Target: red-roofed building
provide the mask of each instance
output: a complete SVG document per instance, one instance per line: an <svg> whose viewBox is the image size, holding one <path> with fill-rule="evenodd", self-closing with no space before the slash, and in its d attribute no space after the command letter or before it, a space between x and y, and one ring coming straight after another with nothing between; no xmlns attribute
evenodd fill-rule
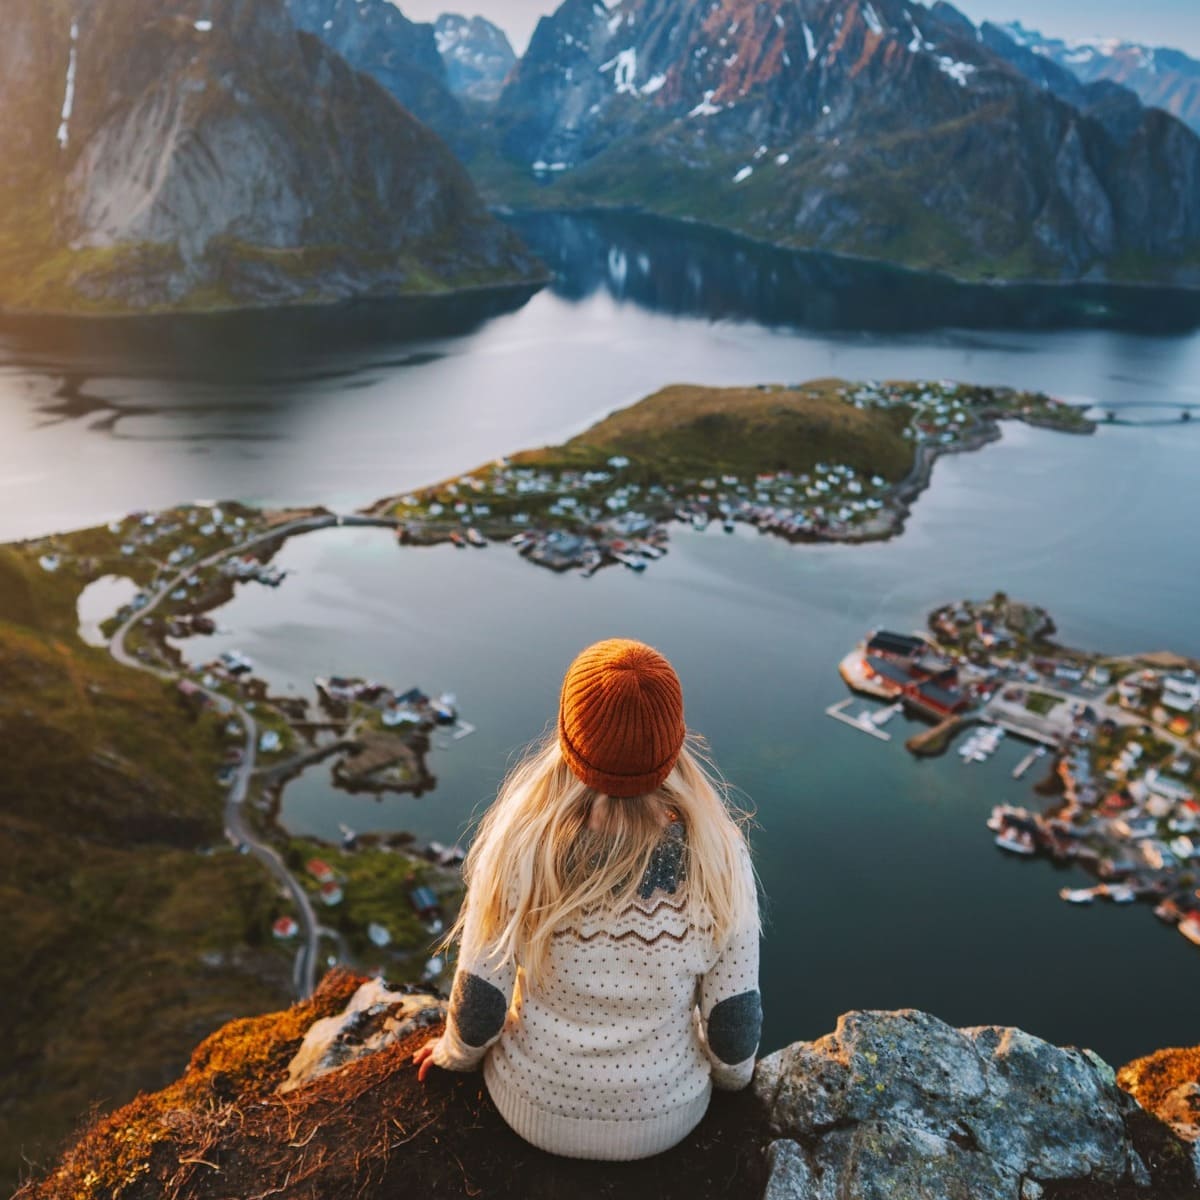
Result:
<svg viewBox="0 0 1200 1200"><path fill-rule="evenodd" d="M282 940L288 940L296 936L299 930L298 923L291 916L282 916L273 923L272 931L275 938Z"/></svg>
<svg viewBox="0 0 1200 1200"><path fill-rule="evenodd" d="M334 880L334 873L332 868L322 860L314 858L306 863L306 870L318 882L324 884Z"/></svg>

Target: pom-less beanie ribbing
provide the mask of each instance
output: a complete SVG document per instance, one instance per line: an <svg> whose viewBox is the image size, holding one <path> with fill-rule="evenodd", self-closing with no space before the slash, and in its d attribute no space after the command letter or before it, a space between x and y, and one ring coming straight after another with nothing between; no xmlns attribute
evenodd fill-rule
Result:
<svg viewBox="0 0 1200 1200"><path fill-rule="evenodd" d="M563 680L557 733L562 754L574 774L590 787L612 797L626 798L647 794L659 788L676 763L685 735L682 692L675 670L663 655L644 643L627 639L608 639L589 646L574 659Z"/></svg>

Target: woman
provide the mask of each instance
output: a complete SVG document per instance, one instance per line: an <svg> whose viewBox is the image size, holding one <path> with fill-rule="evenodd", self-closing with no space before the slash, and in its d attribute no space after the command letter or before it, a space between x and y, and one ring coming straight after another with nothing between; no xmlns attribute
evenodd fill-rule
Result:
<svg viewBox="0 0 1200 1200"><path fill-rule="evenodd" d="M500 1114L519 1135L544 1150L575 1158L629 1160L659 1153L683 1139L702 1119L714 1087L737 1091L750 1081L762 1022L758 982L759 920L754 876L746 840L686 735L680 681L663 655L639 642L613 638L585 649L571 664L562 687L557 733L510 774L483 820L466 861L467 901L447 940L462 939L445 1032L413 1054L423 1081L432 1065L463 1072L483 1063L484 1080Z"/></svg>

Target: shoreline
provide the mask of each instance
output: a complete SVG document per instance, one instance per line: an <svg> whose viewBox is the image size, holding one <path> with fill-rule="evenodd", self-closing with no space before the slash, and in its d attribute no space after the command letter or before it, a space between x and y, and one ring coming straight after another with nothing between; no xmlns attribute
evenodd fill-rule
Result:
<svg viewBox="0 0 1200 1200"><path fill-rule="evenodd" d="M220 318L232 316L330 312L351 309L359 305L419 306L423 304L444 303L464 298L506 297L513 293L528 291L530 298L555 281L554 273L548 270L528 280L479 284L415 292L367 292L325 300L298 300L290 303L238 304L137 310L103 311L79 309L33 309L0 307L0 322L14 324L44 320L90 322Z"/></svg>
<svg viewBox="0 0 1200 1200"><path fill-rule="evenodd" d="M1200 300L1200 267L1196 271L1195 283L1111 280L1107 279L974 278L932 268L919 267L889 260L813 247L793 246L700 218L662 213L651 208L627 203L571 205L535 207L501 201L487 206L499 218L544 215L575 216L625 216L694 228L726 236L752 246L780 253L823 259L833 264L841 263L874 268L912 278L961 287L994 290L1025 288L1042 288L1063 292L1087 288L1107 288L1115 291L1176 293Z"/></svg>

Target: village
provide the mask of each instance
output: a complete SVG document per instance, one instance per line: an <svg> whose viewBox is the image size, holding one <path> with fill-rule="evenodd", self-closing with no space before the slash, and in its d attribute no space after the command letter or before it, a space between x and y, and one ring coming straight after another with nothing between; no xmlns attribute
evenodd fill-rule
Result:
<svg viewBox="0 0 1200 1200"><path fill-rule="evenodd" d="M953 743L965 765L987 762L1007 735L1020 739L1031 747L1012 772L1019 779L1041 761L1050 769L1036 790L1054 797L1044 813L1025 807L997 806L987 823L1000 850L1026 857L1041 855L1061 864L1076 864L1099 881L1091 887L1062 887L1059 897L1072 904L1145 901L1188 940L1200 947L1200 680L1195 664L1169 653L1115 659L1066 649L1051 641L1054 625L1045 611L998 595L985 602L964 601L942 607L930 616L928 632L873 631L839 663L839 673L854 693L887 702L884 708L851 713L853 697L826 710L833 718L875 738L890 741L886 723L902 710L932 725L906 742L913 754L943 754Z"/></svg>
<svg viewBox="0 0 1200 1200"><path fill-rule="evenodd" d="M586 577L611 564L641 572L666 553L670 524L680 523L700 531L718 527L732 534L741 526L797 542L857 542L884 539L900 532L912 501L925 487L937 455L976 449L999 436L998 420L1014 419L1070 432L1091 433L1095 427L1080 411L1039 394L979 388L944 381L906 384L871 382L838 386L833 393L848 408L895 413L903 423L901 434L911 447L912 468L900 479L835 461L817 461L804 470L785 469L682 475L658 462L596 447L584 455L587 461L563 462L567 456L553 449L504 458L435 486L378 502L369 512L396 520L398 541L409 546L448 542L463 550L505 540L530 562L557 572L575 570ZM760 385L758 392L803 392L806 384Z"/></svg>

